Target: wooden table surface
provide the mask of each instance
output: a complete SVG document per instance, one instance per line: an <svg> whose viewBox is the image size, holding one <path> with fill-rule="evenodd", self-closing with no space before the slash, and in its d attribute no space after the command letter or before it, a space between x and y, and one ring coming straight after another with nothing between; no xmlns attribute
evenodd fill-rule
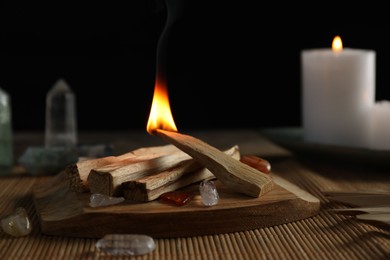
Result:
<svg viewBox="0 0 390 260"><path fill-rule="evenodd" d="M310 218L290 223L264 228L232 233L189 237L167 238L155 238L156 249L149 254L135 257L122 257L121 259L266 259L384 259L390 257L390 229L386 226L360 221L353 217L331 213L330 209L346 207L331 201L324 195L324 191L367 191L390 190L390 170L362 166L357 163L340 164L326 158L314 160L287 150L273 143L257 130L251 129L227 129L223 130L211 130L181 131L201 139L220 149L224 149L236 144L240 146L241 154L255 154L269 160L272 166L272 172L282 177L321 200L321 209L318 215ZM24 237L13 237L0 230L0 259L118 259L115 257L106 255L95 248L96 239L59 236L50 236L42 234L33 201L33 188L36 183L47 176L33 176L27 173L15 173L10 176L0 176L0 217L5 217L18 207L25 207L33 225L32 233ZM129 131L125 132L79 133L79 142L85 144L113 144L115 156L140 147L167 144L158 138L141 131ZM28 146L43 145L43 135L39 133L14 133L15 153L16 160Z"/></svg>

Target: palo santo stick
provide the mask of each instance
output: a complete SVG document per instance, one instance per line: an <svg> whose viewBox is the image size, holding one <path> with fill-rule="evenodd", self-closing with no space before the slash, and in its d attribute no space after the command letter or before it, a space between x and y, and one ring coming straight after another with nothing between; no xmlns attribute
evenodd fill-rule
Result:
<svg viewBox="0 0 390 260"><path fill-rule="evenodd" d="M162 172L132 181L126 182L122 184L123 190L123 195L125 199L147 202L158 198L162 194L171 191L179 189L186 186L206 179L215 178L213 174L199 162L194 159L189 159L173 168ZM236 145L223 152L239 161L240 157L239 147Z"/></svg>
<svg viewBox="0 0 390 260"><path fill-rule="evenodd" d="M378 206L358 207L346 208L330 209L329 211L336 213L348 215L356 215L365 213L370 214L390 213L390 205L383 205L382 206Z"/></svg>
<svg viewBox="0 0 390 260"><path fill-rule="evenodd" d="M191 136L173 132L157 129L153 133L168 142L174 145L195 159L202 163L204 167L208 168L223 184L235 191L254 197L258 197L273 189L273 181L270 175L261 172L231 157L214 147L206 143L201 140Z"/></svg>
<svg viewBox="0 0 390 260"><path fill-rule="evenodd" d="M65 175L68 181L70 190L78 192L85 192L89 191L89 188L87 179L91 169L98 168L110 164L119 163L117 162L127 160L128 164L131 159L133 162L142 161L157 157L163 155L175 152L180 151L178 148L173 145L169 144L170 145L157 146L140 148L118 156L109 156L100 158L83 160L76 163L72 164L65 168Z"/></svg>
<svg viewBox="0 0 390 260"><path fill-rule="evenodd" d="M374 206L379 206L386 205L390 204L390 192L378 191L379 192L371 191L354 192L342 191L322 191L329 200L350 205L355 206L361 207Z"/></svg>
<svg viewBox="0 0 390 260"><path fill-rule="evenodd" d="M192 159L189 155L179 150L180 151L157 157L151 159L133 163L121 165L121 162L113 165L107 165L99 168L93 169L90 172L87 179L91 193L99 193L110 196L122 196L122 183L141 178L154 173L164 171L177 165L186 160Z"/></svg>

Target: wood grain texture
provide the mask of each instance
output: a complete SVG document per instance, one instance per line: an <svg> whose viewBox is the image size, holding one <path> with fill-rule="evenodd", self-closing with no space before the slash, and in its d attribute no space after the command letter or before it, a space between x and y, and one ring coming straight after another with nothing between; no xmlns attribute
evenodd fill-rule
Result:
<svg viewBox="0 0 390 260"><path fill-rule="evenodd" d="M42 233L49 235L91 238L99 238L106 234L113 233L137 233L146 234L156 238L180 237L226 233L242 231L283 224L315 216L319 212L320 202L317 198L273 174L275 184L272 190L260 197L253 198L231 190L217 181L216 184L221 198L217 205L209 207L203 205L198 191L198 185L189 186L185 190L194 192L196 194L191 202L181 207L174 206L163 203L157 200L145 203L130 201L126 201L120 204L106 207L96 208L89 207L89 200L90 194L71 191L67 186L65 175L61 173L49 179L36 184L33 189L34 201L41 228Z"/></svg>

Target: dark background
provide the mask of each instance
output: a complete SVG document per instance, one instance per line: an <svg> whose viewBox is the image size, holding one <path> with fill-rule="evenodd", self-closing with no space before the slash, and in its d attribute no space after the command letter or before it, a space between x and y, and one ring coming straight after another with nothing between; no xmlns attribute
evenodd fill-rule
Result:
<svg viewBox="0 0 390 260"><path fill-rule="evenodd" d="M273 7L261 7L255 1L249 2L188 1L183 6L181 15L172 28L167 51L166 69L171 106L176 125L180 129L297 126L301 125L300 55L302 49L330 47L334 36L340 35L345 47L376 50L377 81L376 86L376 99L390 99L390 80L388 76L390 59L388 29L385 23L369 20L366 15L375 14L363 5L363 13L353 11L346 12L332 6L325 12L318 13L319 7L309 6L288 6L278 3ZM159 37L165 24L167 11L162 0L133 0L131 1L93 2L86 4L66 2L44 3L33 1L22 4L16 1L3 1L1 9L0 70L0 87L10 93L12 100L13 126L15 131L44 130L46 93L60 77L65 79L77 96L78 126L80 130L112 130L145 129L153 94L156 66L156 50Z"/></svg>

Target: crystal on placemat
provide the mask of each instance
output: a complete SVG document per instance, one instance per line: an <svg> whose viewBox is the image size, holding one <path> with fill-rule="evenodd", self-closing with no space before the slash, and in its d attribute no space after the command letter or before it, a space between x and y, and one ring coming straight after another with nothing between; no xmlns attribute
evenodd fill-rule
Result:
<svg viewBox="0 0 390 260"><path fill-rule="evenodd" d="M77 143L77 131L76 108L76 99L75 95L64 79L59 79L49 91L46 97L46 109L45 142L45 148L56 147L74 147Z"/></svg>
<svg viewBox="0 0 390 260"><path fill-rule="evenodd" d="M199 189L203 204L207 206L212 206L217 204L219 200L219 195L217 190L215 186L213 181L207 180L205 180L201 182L199 186Z"/></svg>
<svg viewBox="0 0 390 260"><path fill-rule="evenodd" d="M78 155L76 150L71 148L61 147L46 148L41 146L29 146L26 150L21 156L18 160L18 163L25 168L30 174L35 175L46 175L57 174L62 170L68 165L72 163L76 163L78 160Z"/></svg>
<svg viewBox="0 0 390 260"><path fill-rule="evenodd" d="M28 215L26 211L23 207L19 207L10 215L6 217L1 220L1 225L4 232L12 236L18 237L27 235L31 232L32 228Z"/></svg>
<svg viewBox="0 0 390 260"><path fill-rule="evenodd" d="M90 206L93 207L101 207L118 204L123 201L126 200L122 197L113 197L98 193L93 193L90 197Z"/></svg>
<svg viewBox="0 0 390 260"><path fill-rule="evenodd" d="M131 255L131 256L147 254L151 252L155 249L155 244L153 238L149 236L140 234L109 234L98 240L96 244L96 248L107 254L112 255Z"/></svg>
<svg viewBox="0 0 390 260"><path fill-rule="evenodd" d="M0 175L10 174L12 169L13 161L13 151L12 138L11 103L10 97L7 92L0 88Z"/></svg>
<svg viewBox="0 0 390 260"><path fill-rule="evenodd" d="M113 149L111 145L105 145L79 145L76 147L54 147L48 148L41 146L29 146L25 151L18 159L18 163L26 169L31 175L48 175L57 174L67 166L80 160L91 158L95 158L109 156L113 155Z"/></svg>

